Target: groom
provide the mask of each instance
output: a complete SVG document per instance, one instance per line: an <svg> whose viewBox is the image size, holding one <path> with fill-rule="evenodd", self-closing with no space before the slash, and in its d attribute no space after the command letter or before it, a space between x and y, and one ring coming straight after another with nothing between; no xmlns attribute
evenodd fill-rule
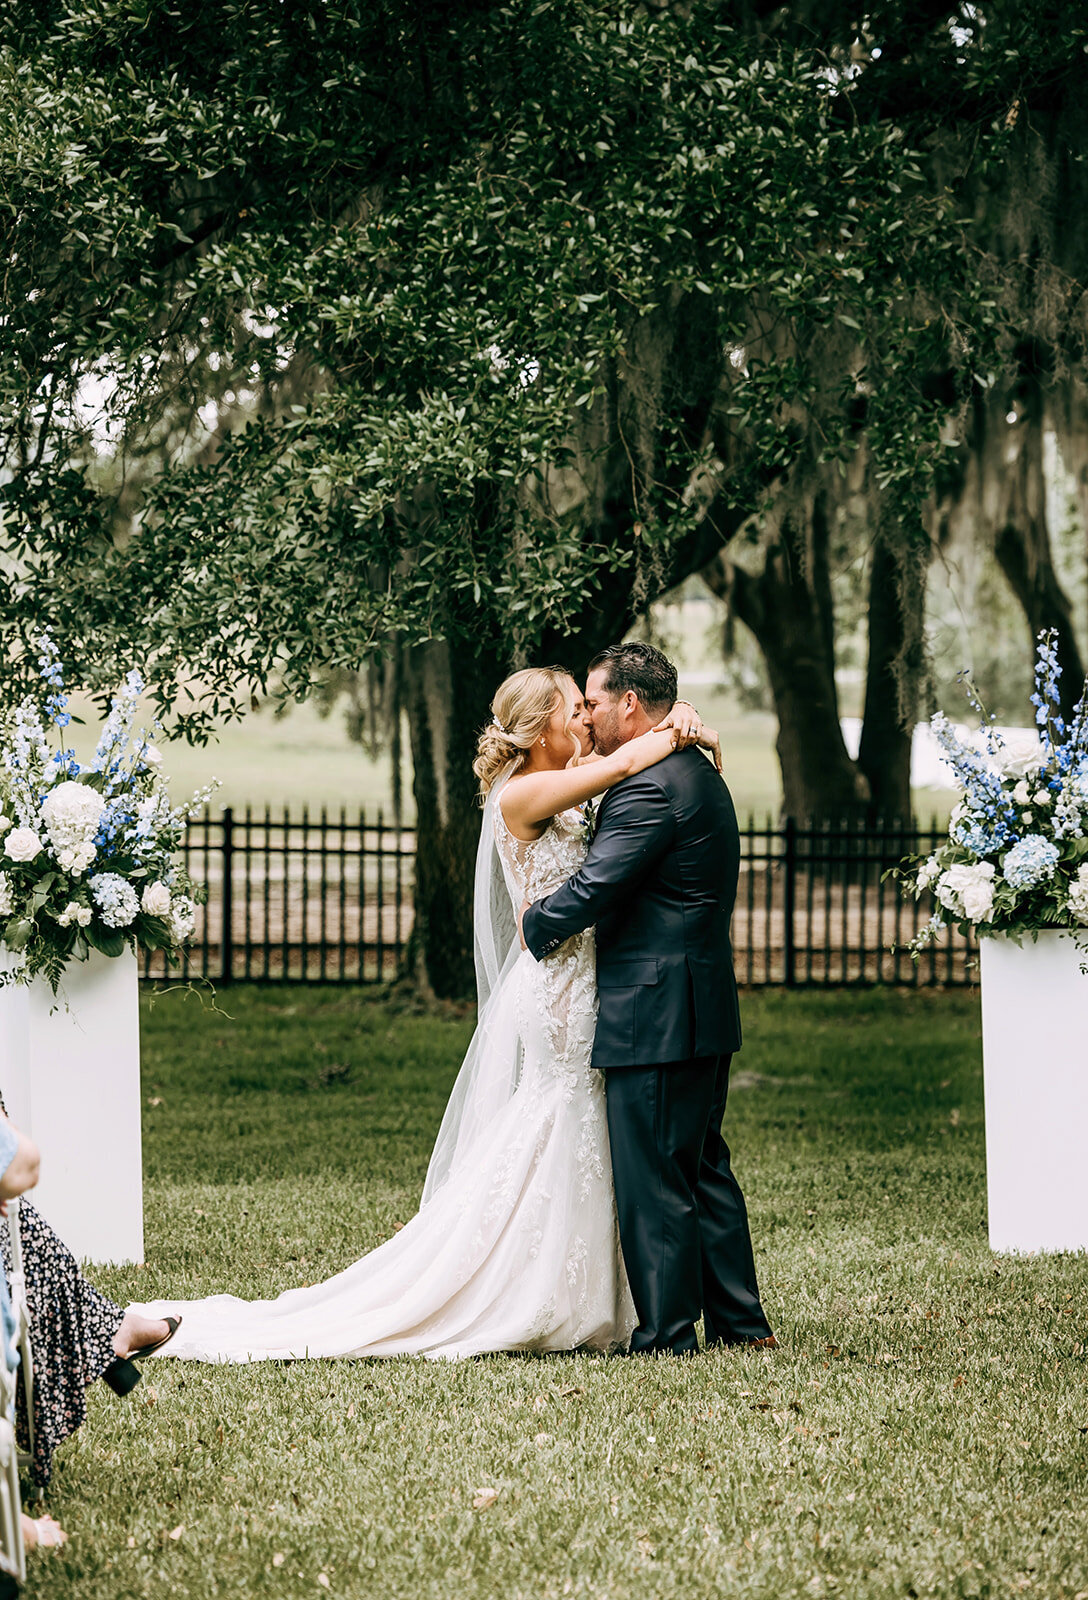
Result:
<svg viewBox="0 0 1088 1600"><path fill-rule="evenodd" d="M525 910L524 940L536 959L544 959L570 936L595 924L599 1007L592 1064L606 1073L607 1114L622 1251L639 1320L630 1350L687 1353L697 1350L695 1322L702 1313L707 1345L775 1345L759 1299L746 1209L721 1132L732 1052L740 1047L739 1011L729 932L739 866L739 830L727 787L704 755L691 747L614 786L599 801L597 830L584 865L564 886ZM590 665L585 697L599 754L610 754L666 717L676 699L677 671L661 652L644 643L609 646Z"/></svg>

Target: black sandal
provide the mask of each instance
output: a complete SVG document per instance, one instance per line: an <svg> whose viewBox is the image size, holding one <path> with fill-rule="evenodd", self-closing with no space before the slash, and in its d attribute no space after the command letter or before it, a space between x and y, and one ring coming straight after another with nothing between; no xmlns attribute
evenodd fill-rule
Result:
<svg viewBox="0 0 1088 1600"><path fill-rule="evenodd" d="M118 1357L102 1372L102 1377L115 1394L123 1397L131 1392L139 1382L142 1376L137 1365L142 1359L160 1350L174 1337L183 1319L167 1317L168 1334L160 1340L137 1351L126 1357Z"/></svg>

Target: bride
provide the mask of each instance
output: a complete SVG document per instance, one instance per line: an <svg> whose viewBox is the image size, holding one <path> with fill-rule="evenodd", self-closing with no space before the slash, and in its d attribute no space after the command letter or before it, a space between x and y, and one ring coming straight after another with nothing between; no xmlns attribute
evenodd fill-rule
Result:
<svg viewBox="0 0 1088 1600"><path fill-rule="evenodd" d="M582 806L620 781L664 759L695 719L689 708L605 758L593 755L588 714L572 677L557 668L530 668L515 673L500 686L473 765L486 800L476 871L474 912L480 1019L442 1121L417 1215L393 1237L326 1282L255 1302L227 1295L180 1303L166 1300L129 1308L147 1317L173 1319L174 1336L157 1352L183 1359L228 1362L316 1357L466 1357L486 1352L625 1347L637 1320L622 1263L613 1195L602 1075L589 1066L597 1011L593 932L576 935L540 964L518 945L517 908L558 888L583 863L591 827Z"/></svg>

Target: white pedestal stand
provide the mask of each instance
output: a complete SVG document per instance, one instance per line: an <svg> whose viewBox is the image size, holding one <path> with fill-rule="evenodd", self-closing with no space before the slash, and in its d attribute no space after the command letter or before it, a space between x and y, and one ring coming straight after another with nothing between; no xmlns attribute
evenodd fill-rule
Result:
<svg viewBox="0 0 1088 1600"><path fill-rule="evenodd" d="M1005 936L980 939L981 954L986 1146L990 1246L996 1251L1067 1251L1088 1249L1088 977L1079 970L1088 957L1076 949L1071 934L1047 931L1035 942L1027 935L1020 946Z"/></svg>
<svg viewBox="0 0 1088 1600"><path fill-rule="evenodd" d="M99 1263L129 1263L143 1260L143 1218L137 960L127 948L120 958L108 958L94 951L86 963L69 963L56 998L44 981L0 987L0 1087L11 1121L35 1140L41 1150L41 1181L27 1196L78 1259Z"/></svg>

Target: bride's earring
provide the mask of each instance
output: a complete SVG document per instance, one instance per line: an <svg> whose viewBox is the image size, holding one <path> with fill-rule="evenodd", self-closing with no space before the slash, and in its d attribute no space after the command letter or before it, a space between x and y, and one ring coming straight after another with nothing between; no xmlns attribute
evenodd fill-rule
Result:
<svg viewBox="0 0 1088 1600"><path fill-rule="evenodd" d="M546 748L546 739L542 736L540 740L541 745Z"/></svg>

